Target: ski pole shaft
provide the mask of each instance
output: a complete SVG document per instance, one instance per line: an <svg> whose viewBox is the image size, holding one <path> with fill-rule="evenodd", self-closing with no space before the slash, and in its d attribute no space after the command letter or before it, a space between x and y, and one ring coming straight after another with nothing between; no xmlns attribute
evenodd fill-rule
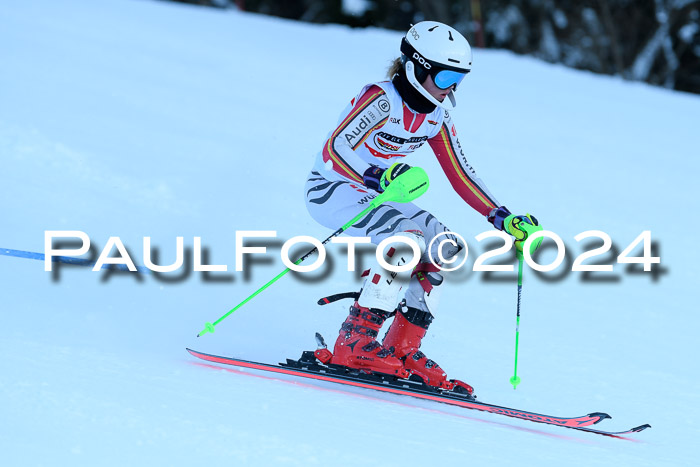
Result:
<svg viewBox="0 0 700 467"><path fill-rule="evenodd" d="M523 257L522 253L518 253L517 255L519 263L518 264L518 289L517 302L516 325L515 348L514 374L510 381L515 390L518 384L520 384L521 379L517 375L518 352L519 340L520 309L521 305L522 284L523 268Z"/></svg>
<svg viewBox="0 0 700 467"><path fill-rule="evenodd" d="M330 241L333 237L338 236L370 212L386 202L399 202L403 203L412 201L427 191L429 184L428 177L424 170L418 167L412 167L391 183L384 192L380 194L371 201L368 207L347 222L322 242L322 245ZM280 273L214 322L206 322L204 329L196 336L199 337L207 333L213 333L216 325L240 308L290 271L289 267ZM315 247L293 263L297 265L317 251Z"/></svg>
<svg viewBox="0 0 700 467"><path fill-rule="evenodd" d="M204 329L198 334L198 337L209 332L214 332L214 327L226 318L244 305L271 285L289 272L291 268L287 268L280 273L261 287L221 317L212 323L207 322ZM322 242L322 245L327 243L334 237L338 236L353 224L365 216L370 211L376 208L375 204L371 204L367 208L360 213L328 237ZM318 250L314 247L300 258L294 262L295 266L299 264Z"/></svg>

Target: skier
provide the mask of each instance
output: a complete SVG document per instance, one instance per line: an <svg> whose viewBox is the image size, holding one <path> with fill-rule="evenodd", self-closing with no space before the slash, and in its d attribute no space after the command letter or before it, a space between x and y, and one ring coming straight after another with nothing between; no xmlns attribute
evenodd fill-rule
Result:
<svg viewBox="0 0 700 467"><path fill-rule="evenodd" d="M455 91L471 69L472 55L469 43L456 29L438 22L424 21L413 26L401 41L401 56L394 61L387 74L390 80L367 84L342 112L337 126L330 134L316 160L305 186L307 208L313 218L322 225L334 229L363 210L367 203L409 168L403 159L428 142L452 186L465 202L482 215L496 228L515 235L517 248L521 249L526 235L517 227L520 222L538 224L532 216L512 216L506 207L498 203L466 160L449 113L456 107ZM376 264L371 267L360 293L341 327L330 363L404 377L413 374L420 376L427 384L444 389L473 393L472 386L457 380L448 380L442 368L418 350L433 318L443 279L439 268L431 263L439 258L436 249L440 242L434 242L433 251L426 251L432 239L440 234L448 236L456 245L442 250L443 259L451 259L463 247L446 227L431 214L412 203L384 203L347 230L348 235L367 237L375 244L390 236L403 236L416 242L421 250L420 262L412 272L393 274ZM381 344L376 340L383 322L392 315L396 316ZM405 264L405 257L389 249L387 261L394 266ZM402 283L408 282L402 302L398 303Z"/></svg>

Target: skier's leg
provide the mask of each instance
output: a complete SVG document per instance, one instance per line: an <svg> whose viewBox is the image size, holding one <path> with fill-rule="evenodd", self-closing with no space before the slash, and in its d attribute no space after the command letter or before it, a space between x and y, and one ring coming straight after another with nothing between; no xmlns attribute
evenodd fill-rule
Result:
<svg viewBox="0 0 700 467"><path fill-rule="evenodd" d="M457 237L448 233L448 229L429 213L422 211L410 216L423 228L428 245L439 234L441 238L432 243L431 251L426 251L421 262L414 270L411 280L405 294L406 306L399 306L394 320L383 341L383 345L388 348L403 361L406 369L422 377L425 382L431 385L452 390L456 385L471 394L474 388L460 381L448 381L445 373L439 365L426 357L424 353L419 350L422 340L434 318L433 314L437 307L443 282L443 278L438 267L440 264L438 250L443 236L451 240L442 246L442 258L449 260L463 248Z"/></svg>
<svg viewBox="0 0 700 467"><path fill-rule="evenodd" d="M403 367L403 363L395 357L376 340L379 330L395 306L398 289L392 292L395 296L391 299L371 286L363 299L354 303L350 308L348 316L342 325L335 345L331 363L405 377L409 375ZM363 210L375 195L360 187L345 181L329 181L313 171L306 183L307 207L313 218L326 227L335 229ZM383 205L369 213L367 217L345 231L352 236L369 236L367 229L372 228L378 219L384 219L386 213L392 219L398 212ZM378 215L374 224L368 221Z"/></svg>
<svg viewBox="0 0 700 467"><path fill-rule="evenodd" d="M353 314L360 312L364 316L374 315L382 318L377 322L376 332L398 303L400 290L408 285L412 271L394 272L384 270L375 259L368 273L358 299L351 309L351 314L346 321L335 344L332 362L353 367L368 367L375 371L388 372L375 364L372 354L367 354L381 347L381 355L390 355L392 354L374 340L375 334L371 343L362 347L357 344L359 336L352 332ZM390 236L402 237L417 244L421 257L425 249L423 235L417 224L404 216L398 209L388 207L382 210L377 209L373 216L353 227L361 230L376 243ZM385 261L392 266L400 266L408 263L414 253L401 244L398 248L391 247L385 254ZM404 371L403 363L391 355L391 363L400 365ZM380 362L382 366L386 365L388 357Z"/></svg>
<svg viewBox="0 0 700 467"><path fill-rule="evenodd" d="M369 271L359 297L350 310L350 315L341 328L340 333L336 341L331 362L352 367L364 367L381 372L388 372L386 367L390 362L392 373L407 375L402 362L395 357L375 340L380 327L396 306L400 290L409 282L411 272L391 272L383 269L377 262ZM393 235L406 238L417 243L422 253L424 244L421 232L414 229L401 230L402 228L413 227L412 222L404 218L399 224L398 231ZM392 248L387 252L385 260L392 266L400 266L409 262L413 252L403 252L404 248ZM368 327L372 330L369 342L360 335ZM361 318L365 318L365 322L358 322ZM383 357L377 362L377 357Z"/></svg>
<svg viewBox="0 0 700 467"><path fill-rule="evenodd" d="M400 308L382 346L375 339L382 324L396 306L401 286L405 286L410 274L404 273L395 277L375 264L368 275L358 300L350 309L350 314L343 324L334 349L333 363L359 368L363 367L381 372L400 374L397 365L413 370L421 375L426 382L433 385L451 389L455 384L447 380L443 371L433 362L428 360L418 349L432 318L425 297L436 297L442 279L436 271L429 271L423 265L410 281L406 298L411 307L406 311ZM421 251L421 264L429 264L428 254L435 258L437 246L433 246L433 252L425 252L425 239L431 239L448 230L435 217L411 203L386 203L371 212L364 218L345 231L350 235L369 237L376 245L389 236L398 235L410 238L418 244ZM320 223L330 228L335 228L362 210L373 195L362 189L347 182L329 182L313 171L307 183L307 205L313 217ZM435 284L434 290L427 292L420 284L419 278L423 274ZM396 266L406 261L400 255L395 254L387 261ZM403 359L399 360L385 348L391 346ZM460 250L455 247L453 252L443 251L443 257L448 258Z"/></svg>

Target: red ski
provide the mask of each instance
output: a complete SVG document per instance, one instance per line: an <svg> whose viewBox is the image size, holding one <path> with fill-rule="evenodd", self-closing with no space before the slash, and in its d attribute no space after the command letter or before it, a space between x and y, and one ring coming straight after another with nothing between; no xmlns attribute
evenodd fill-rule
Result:
<svg viewBox="0 0 700 467"><path fill-rule="evenodd" d="M651 427L647 424L619 432L608 432L588 427L610 417L607 413L595 412L584 416L567 418L552 416L494 405L478 401L474 397L464 394L442 391L427 385L420 381L401 379L389 375L367 374L335 365L323 365L315 359L313 352L305 352L300 360L292 360L288 359L286 363L275 365L202 353L188 348L187 351L194 356L206 361L244 368L336 383L428 400L465 408L493 413L526 420L609 436L618 436L638 432Z"/></svg>

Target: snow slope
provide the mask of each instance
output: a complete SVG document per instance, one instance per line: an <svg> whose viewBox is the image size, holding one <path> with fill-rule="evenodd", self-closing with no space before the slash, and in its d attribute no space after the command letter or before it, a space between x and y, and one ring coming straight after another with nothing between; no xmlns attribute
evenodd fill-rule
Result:
<svg viewBox="0 0 700 467"><path fill-rule="evenodd" d="M550 65L501 51L475 51L475 68L457 95L460 106L454 114L468 157L497 198L516 212L531 212L565 240L572 258L583 251L572 237L591 228L608 232L619 252L643 230L651 230L666 272L656 281L616 265L611 280L591 282L561 266L544 280L525 270L519 372L523 382L514 392L511 385L516 293L514 281L484 281L484 274L464 271L453 275L423 349L450 373L475 385L481 400L568 417L601 410L614 415L600 427L615 430L649 422L653 427L629 442L369 392L214 369L192 361L184 347L272 362L312 349L315 330L332 342L348 304L316 307L317 297L359 287L356 277L344 270L342 250L331 248L336 264L308 280L287 276L219 325L216 334L195 338L205 321L214 321L282 269L278 245L246 275L235 271L235 230L276 230L280 241L298 235L329 236L306 212L301 189L313 158L341 110L366 82L380 79L397 51L400 33L297 23L231 11L224 12L152 1L25 0L0 5L0 194L3 208L0 248L43 252L44 230L79 230L88 233L98 254L110 236L119 236L139 264L143 264L142 238L150 236L163 264L174 261L175 236L183 236L190 258L195 235L201 237L211 263L228 265L228 273L193 273L191 262L180 277L162 279L153 275L96 273L82 267L61 267L57 276L44 271L40 261L0 255L0 458L3 465L424 465L455 462L476 465L695 465L700 401L696 338L700 323L694 298L699 279L693 234L700 226L692 211L697 196L699 97ZM432 186L419 203L469 240L473 256L484 250L473 238L490 227L453 193L428 149L407 160L429 172Z"/></svg>

